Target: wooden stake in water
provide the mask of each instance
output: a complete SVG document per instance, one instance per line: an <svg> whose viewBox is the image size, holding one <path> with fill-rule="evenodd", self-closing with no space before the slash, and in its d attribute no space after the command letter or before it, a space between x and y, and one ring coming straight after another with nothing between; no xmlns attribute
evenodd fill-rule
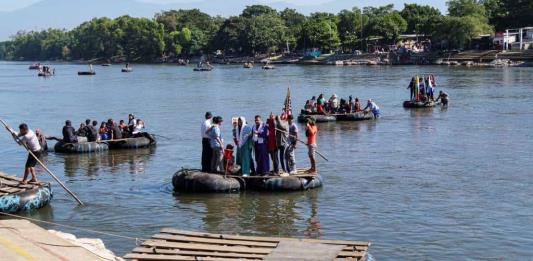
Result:
<svg viewBox="0 0 533 261"><path fill-rule="evenodd" d="M53 174L37 156L27 147L25 143L21 142L16 138L16 134L11 127L9 127L1 118L0 121L4 126L7 131L11 134L17 143L22 144L23 146L28 152L45 170L60 186L76 200L79 204L80 205L84 205L82 201L70 190Z"/></svg>

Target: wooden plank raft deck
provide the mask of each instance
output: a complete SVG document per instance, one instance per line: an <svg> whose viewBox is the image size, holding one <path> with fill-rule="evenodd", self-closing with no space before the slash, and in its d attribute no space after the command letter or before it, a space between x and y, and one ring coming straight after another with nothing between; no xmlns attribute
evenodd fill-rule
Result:
<svg viewBox="0 0 533 261"><path fill-rule="evenodd" d="M247 179L267 179L272 178L289 177L310 178L317 177L315 176L319 173L312 174L306 173L306 169L304 169L298 168L300 169L296 169L296 174L292 174L290 175L286 172L284 177L279 174L274 174L274 172L270 172L269 175L263 176L247 176L237 175L227 174L226 177L238 178ZM223 175L225 174L221 174L219 175Z"/></svg>
<svg viewBox="0 0 533 261"><path fill-rule="evenodd" d="M49 184L44 182L33 183L24 185L20 183L22 179L17 177L11 176L8 175L2 172L0 172L0 197L9 194L23 192L29 189L35 189L41 186L45 186Z"/></svg>
<svg viewBox="0 0 533 261"><path fill-rule="evenodd" d="M144 242L123 257L128 260L150 261L157 260L237 260L354 260L366 260L370 243L363 241L333 240L303 239L268 237L260 237L216 234L185 231L169 228L165 228Z"/></svg>

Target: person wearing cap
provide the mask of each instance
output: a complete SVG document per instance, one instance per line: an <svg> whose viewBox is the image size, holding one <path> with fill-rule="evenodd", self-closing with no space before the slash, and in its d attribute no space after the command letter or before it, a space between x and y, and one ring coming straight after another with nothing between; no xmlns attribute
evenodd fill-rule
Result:
<svg viewBox="0 0 533 261"><path fill-rule="evenodd" d="M29 128L27 124L23 123L19 125L19 133L13 133L13 136L20 145L23 145L34 154L32 156L29 152L25 166L24 176L21 182L23 184L28 184L27 180L29 173L32 176L29 182L37 182L35 167L37 163L37 159L35 158L41 159L42 155L42 148L39 142L37 135Z"/></svg>
<svg viewBox="0 0 533 261"><path fill-rule="evenodd" d="M65 121L65 125L62 130L63 137L63 141L66 143L76 143L78 142L76 134L76 130L73 128L70 120Z"/></svg>
<svg viewBox="0 0 533 261"><path fill-rule="evenodd" d="M317 146L316 143L317 127L313 118L308 118L308 121L306 127L306 134L307 140L308 154L310 161L311 166L309 170L307 170L307 173L311 174L312 173L316 173L317 169L316 168L316 160L315 155Z"/></svg>
<svg viewBox="0 0 533 261"><path fill-rule="evenodd" d="M210 172L211 168L212 149L211 148L210 144L209 135L205 132L211 127L212 123L212 117L213 117L211 112L206 112L205 114L205 118L201 125L202 148L202 156L201 160L202 172Z"/></svg>
<svg viewBox="0 0 533 261"><path fill-rule="evenodd" d="M374 117L375 119L380 117L380 109L375 102L371 99L369 99L367 103L367 105L363 110L366 112L371 111L374 115Z"/></svg>

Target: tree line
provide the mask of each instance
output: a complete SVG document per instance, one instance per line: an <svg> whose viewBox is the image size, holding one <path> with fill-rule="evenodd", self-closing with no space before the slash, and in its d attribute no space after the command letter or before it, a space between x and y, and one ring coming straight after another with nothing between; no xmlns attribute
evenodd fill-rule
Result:
<svg viewBox="0 0 533 261"><path fill-rule="evenodd" d="M278 11L268 6L258 5L247 6L240 15L226 18L206 14L197 9L164 11L155 15L153 19L122 16L114 19L106 18L96 18L81 24L72 30L50 29L39 31L19 32L8 41L0 43L0 59L15 60L71 60L114 59L118 58L129 61L155 61L164 58L172 58L196 56L220 50L227 55L251 55L280 52L288 49L292 52L311 49L318 49L324 52L339 50L366 50L368 41L374 38L385 44L396 44L401 34L421 34L430 36L434 45L443 48L465 48L473 38L481 34L486 34L509 27L525 26L533 24L533 1L523 0L451 0L447 2L448 14L444 15L437 9L427 5L405 4L402 10L395 10L393 5L374 7L354 8L350 10L343 10L336 14L319 12L306 16L293 9Z"/></svg>

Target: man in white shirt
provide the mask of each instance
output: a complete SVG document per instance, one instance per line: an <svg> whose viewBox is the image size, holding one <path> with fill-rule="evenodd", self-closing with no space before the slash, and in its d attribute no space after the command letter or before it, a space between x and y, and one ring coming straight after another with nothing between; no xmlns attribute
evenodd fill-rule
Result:
<svg viewBox="0 0 533 261"><path fill-rule="evenodd" d="M206 131L211 128L212 122L212 113L210 112L206 112L205 116L205 120L203 122L201 126L202 148L202 157L201 161L202 167L202 172L210 172L211 170L212 148L211 150L210 140L208 135Z"/></svg>
<svg viewBox="0 0 533 261"><path fill-rule="evenodd" d="M37 180L35 171L35 167L37 163L37 159L34 157L41 159L42 151L38 138L35 133L31 130L29 128L24 122L18 126L20 131L17 135L13 134L15 139L17 140L20 145L23 145L32 152L34 156L28 153L28 157L25 166L24 176L21 182L23 184L27 184L27 179L29 173L33 176L29 182L37 182Z"/></svg>

